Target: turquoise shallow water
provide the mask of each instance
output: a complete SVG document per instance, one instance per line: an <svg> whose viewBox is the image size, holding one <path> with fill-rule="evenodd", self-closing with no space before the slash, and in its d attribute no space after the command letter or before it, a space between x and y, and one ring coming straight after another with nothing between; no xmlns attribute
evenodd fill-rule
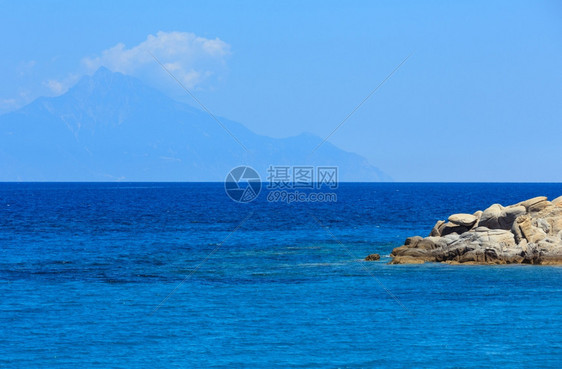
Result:
<svg viewBox="0 0 562 369"><path fill-rule="evenodd" d="M266 368L383 367L400 368L423 367L559 367L562 357L562 267L514 266L385 265L389 252L411 234L427 234L435 222L455 212L472 212L496 202L511 204L538 195L561 196L562 184L340 184L337 203L299 204L267 203L264 192L256 202L240 205L227 199L222 184L44 184L0 184L0 367L117 367L257 367ZM361 262L362 257L375 251L384 256L382 262ZM249 215L237 231L230 233Z"/></svg>

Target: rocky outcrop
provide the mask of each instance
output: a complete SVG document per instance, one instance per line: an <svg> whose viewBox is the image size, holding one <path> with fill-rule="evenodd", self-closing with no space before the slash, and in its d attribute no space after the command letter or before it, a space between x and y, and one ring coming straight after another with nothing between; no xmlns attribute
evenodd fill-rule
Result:
<svg viewBox="0 0 562 369"><path fill-rule="evenodd" d="M550 201L545 197L537 197L506 207L495 203L483 211L479 211L473 214L454 214L449 217L447 222L441 220L436 223L427 238L417 236L406 239L404 245L394 249L391 254L393 264L403 264L433 262L480 264L505 264L518 263L552 265L562 263L562 196Z"/></svg>

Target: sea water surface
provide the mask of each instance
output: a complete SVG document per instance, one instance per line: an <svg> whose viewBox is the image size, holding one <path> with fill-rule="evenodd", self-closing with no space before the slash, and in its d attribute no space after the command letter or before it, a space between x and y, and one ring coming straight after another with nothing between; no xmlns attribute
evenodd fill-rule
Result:
<svg viewBox="0 0 562 369"><path fill-rule="evenodd" d="M497 202L505 205L543 194L552 198L562 195L562 184L471 184L345 183L338 186L336 203L268 203L265 192L253 203L241 204L229 200L221 183L0 183L0 367L57 368L251 367L256 368L415 368L559 367L562 360L562 267L514 266L387 265L389 253L410 235L427 235L436 221L456 212L473 212ZM380 262L363 262L364 256L376 252L384 256Z"/></svg>

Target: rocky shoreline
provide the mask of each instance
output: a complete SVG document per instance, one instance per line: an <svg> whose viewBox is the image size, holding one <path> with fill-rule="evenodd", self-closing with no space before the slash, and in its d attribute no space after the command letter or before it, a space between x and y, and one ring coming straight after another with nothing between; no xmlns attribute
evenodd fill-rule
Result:
<svg viewBox="0 0 562 369"><path fill-rule="evenodd" d="M473 214L454 214L449 217L447 222L441 220L436 223L429 236L424 238L419 236L407 238L404 245L394 249L391 254L391 264L407 264L431 262L444 262L454 264L524 264L547 265L562 265L562 196L550 201L545 197L537 197L506 207L495 203L483 211L478 211Z"/></svg>

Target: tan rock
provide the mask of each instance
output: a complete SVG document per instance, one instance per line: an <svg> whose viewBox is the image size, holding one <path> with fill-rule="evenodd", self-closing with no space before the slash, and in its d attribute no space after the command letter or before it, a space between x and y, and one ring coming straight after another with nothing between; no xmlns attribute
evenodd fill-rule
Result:
<svg viewBox="0 0 562 369"><path fill-rule="evenodd" d="M521 202L515 205L520 205L525 207L528 211L530 207L534 205L547 200L547 197L543 196L539 196Z"/></svg>
<svg viewBox="0 0 562 369"><path fill-rule="evenodd" d="M476 216L469 214L460 213L458 214L454 214L450 216L449 215L448 221L454 223L454 224L466 227L471 227L475 224L478 219Z"/></svg>
<svg viewBox="0 0 562 369"><path fill-rule="evenodd" d="M460 235L461 234L468 231L470 228L456 224L452 222L448 222L443 225L443 227L441 231L441 236L444 236L455 233Z"/></svg>
<svg viewBox="0 0 562 369"><path fill-rule="evenodd" d="M552 228L549 222L543 218L535 218L532 223L534 227L536 227L542 230L545 234L549 234L551 232L551 228Z"/></svg>
<svg viewBox="0 0 562 369"><path fill-rule="evenodd" d="M435 262L443 262L453 264L507 264L516 263L539 264L562 264L562 196L549 203L545 197L538 197L505 207L496 203L484 211L471 214L454 214L449 217L447 223L440 221L436 223L429 237L423 238L418 236L408 238L403 245L394 249L391 255L393 259L392 264Z"/></svg>
<svg viewBox="0 0 562 369"><path fill-rule="evenodd" d="M519 242L519 247L520 247L522 251L527 251L527 247L528 243L526 239L522 239L520 243Z"/></svg>
<svg viewBox="0 0 562 369"><path fill-rule="evenodd" d="M432 250L437 248L438 247L434 241L433 242L434 237L428 237L420 241L416 246L416 248L426 250Z"/></svg>
<svg viewBox="0 0 562 369"><path fill-rule="evenodd" d="M425 260L418 258L411 257L407 256L398 256L394 258L393 259L389 264L422 264L426 262Z"/></svg>
<svg viewBox="0 0 562 369"><path fill-rule="evenodd" d="M443 220L439 220L435 225L430 233L430 236L441 236L441 231L445 223Z"/></svg>
<svg viewBox="0 0 562 369"><path fill-rule="evenodd" d="M498 223L501 229L507 230L511 228L516 218L522 215L526 214L526 208L523 206L513 206L504 209L498 218Z"/></svg>
<svg viewBox="0 0 562 369"><path fill-rule="evenodd" d="M526 241L526 239L524 237L518 222L514 222L511 229L511 233L513 233L515 241L517 244L521 244L522 241Z"/></svg>
<svg viewBox="0 0 562 369"><path fill-rule="evenodd" d="M500 217L503 211L503 207L499 204L494 204L484 210L479 221L478 226L484 226L488 228L493 229L499 228L498 218Z"/></svg>
<svg viewBox="0 0 562 369"><path fill-rule="evenodd" d="M518 223L524 238L530 243L536 243L546 237L547 235L543 230L537 227L533 226L532 220L528 217L523 219L521 223Z"/></svg>
<svg viewBox="0 0 562 369"><path fill-rule="evenodd" d="M398 247L393 249L393 250L390 255L392 257L401 255L402 253L403 252L409 248L409 247L410 246L405 245Z"/></svg>
<svg viewBox="0 0 562 369"><path fill-rule="evenodd" d="M527 210L524 206L519 205L504 207L498 204L494 204L485 210L482 215L478 223L478 226L484 226L490 229L502 229L507 230L511 229L513 223L517 217L525 214Z"/></svg>
<svg viewBox="0 0 562 369"><path fill-rule="evenodd" d="M550 206L551 206L551 202L544 200L546 201L541 201L529 206L528 211L529 212L539 212Z"/></svg>
<svg viewBox="0 0 562 369"><path fill-rule="evenodd" d="M413 237L408 237L404 243L405 246L410 246L415 247L416 244L424 238L419 236L415 236Z"/></svg>
<svg viewBox="0 0 562 369"><path fill-rule="evenodd" d="M554 234L558 234L561 230L562 232L562 217L551 217L545 219L548 221L551 226L551 233Z"/></svg>

